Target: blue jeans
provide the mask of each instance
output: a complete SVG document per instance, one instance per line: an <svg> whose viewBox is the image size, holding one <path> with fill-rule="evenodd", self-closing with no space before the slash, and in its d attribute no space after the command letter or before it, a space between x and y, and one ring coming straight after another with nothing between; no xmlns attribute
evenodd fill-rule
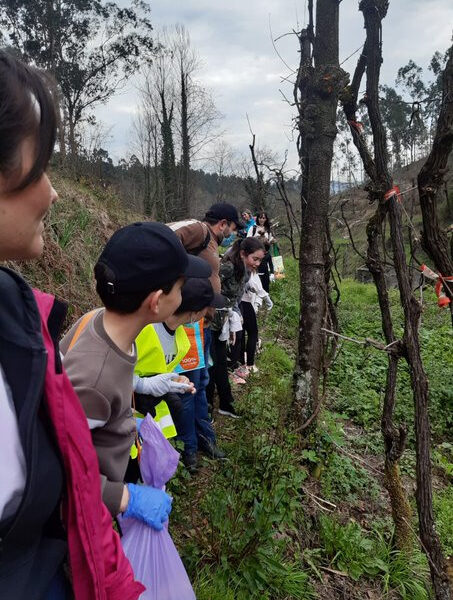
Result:
<svg viewBox="0 0 453 600"><path fill-rule="evenodd" d="M181 397L183 405L182 420L181 426L178 432L180 438L184 443L184 453L196 453L199 447L206 446L210 444L216 444L216 437L209 418L206 390L209 380L209 375L207 365L203 368L187 372L187 376L193 383L197 391L195 394L186 394ZM211 343L211 330L208 328L204 328L204 342L205 364L208 365L209 350Z"/></svg>

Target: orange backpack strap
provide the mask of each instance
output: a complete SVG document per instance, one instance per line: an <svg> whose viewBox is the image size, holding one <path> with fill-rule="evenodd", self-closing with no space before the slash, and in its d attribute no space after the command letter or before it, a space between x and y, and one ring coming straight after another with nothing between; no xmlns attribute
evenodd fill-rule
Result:
<svg viewBox="0 0 453 600"><path fill-rule="evenodd" d="M67 351L68 352L71 350L79 338L81 334L89 322L94 316L98 309L94 309L88 313L83 316L72 338Z"/></svg>

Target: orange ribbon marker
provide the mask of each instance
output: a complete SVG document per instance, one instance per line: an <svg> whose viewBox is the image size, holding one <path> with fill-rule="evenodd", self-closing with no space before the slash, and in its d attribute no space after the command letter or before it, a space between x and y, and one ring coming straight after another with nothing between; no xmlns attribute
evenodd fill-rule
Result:
<svg viewBox="0 0 453 600"><path fill-rule="evenodd" d="M399 187L395 185L394 187L393 187L384 194L384 201L386 201L395 196L397 197L398 202L401 202L401 193Z"/></svg>
<svg viewBox="0 0 453 600"><path fill-rule="evenodd" d="M441 308L445 307L449 305L451 301L445 292L445 282L453 282L453 276L443 276L436 273L426 266L427 265L422 264L420 269L424 276L431 280L436 282L435 285L435 292L437 296L438 300L438 306Z"/></svg>

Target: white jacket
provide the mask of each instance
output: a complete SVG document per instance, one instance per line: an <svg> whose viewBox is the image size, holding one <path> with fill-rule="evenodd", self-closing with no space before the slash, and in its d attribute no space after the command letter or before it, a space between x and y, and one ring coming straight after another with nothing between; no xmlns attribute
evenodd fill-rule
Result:
<svg viewBox="0 0 453 600"><path fill-rule="evenodd" d="M272 308L273 304L269 294L264 290L259 276L257 272L252 272L251 276L246 285L241 301L247 302L251 303L256 313L264 301L269 310Z"/></svg>
<svg viewBox="0 0 453 600"><path fill-rule="evenodd" d="M241 315L235 310L230 308L228 311L228 315L224 323L223 327L219 336L219 341L228 341L230 337L230 333L235 333L242 330L242 324Z"/></svg>

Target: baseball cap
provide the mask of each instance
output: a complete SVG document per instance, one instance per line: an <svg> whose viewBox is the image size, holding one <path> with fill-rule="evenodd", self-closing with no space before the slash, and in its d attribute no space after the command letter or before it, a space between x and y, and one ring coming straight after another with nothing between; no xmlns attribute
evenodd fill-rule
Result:
<svg viewBox="0 0 453 600"><path fill-rule="evenodd" d="M197 312L207 307L222 308L226 307L226 299L223 295L215 293L209 278L187 278L181 289L182 302L176 312L178 313L189 312Z"/></svg>
<svg viewBox="0 0 453 600"><path fill-rule="evenodd" d="M236 207L230 204L226 203L218 203L213 205L212 205L206 213L205 218L212 218L220 220L225 219L230 222L234 222L238 228L245 226L240 219Z"/></svg>
<svg viewBox="0 0 453 600"><path fill-rule="evenodd" d="M139 292L156 289L177 279L182 276L189 278L208 278L212 272L212 268L205 260L188 254L176 234L166 225L156 222L138 222L123 227L115 232L104 247L97 264L103 264L108 268L101 270L95 269L95 275L98 285L104 286L110 294L123 294Z"/></svg>

